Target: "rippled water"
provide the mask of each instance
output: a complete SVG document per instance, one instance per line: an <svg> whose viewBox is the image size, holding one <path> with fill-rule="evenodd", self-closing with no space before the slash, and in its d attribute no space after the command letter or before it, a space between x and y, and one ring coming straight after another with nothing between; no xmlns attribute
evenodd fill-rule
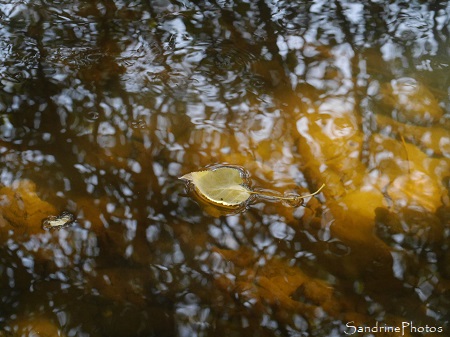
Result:
<svg viewBox="0 0 450 337"><path fill-rule="evenodd" d="M0 8L0 336L310 336L342 336L364 326L403 327L403 335L447 335L450 330L450 205L449 194L450 138L449 5L443 1L197 1L2 1ZM245 169L253 186L281 195L308 194L327 184L321 193L296 209L272 200L258 200L241 213L215 217L188 195L179 176L213 165L236 165ZM375 336L398 336L399 332L371 332ZM371 336L370 332L358 332L359 336Z"/></svg>

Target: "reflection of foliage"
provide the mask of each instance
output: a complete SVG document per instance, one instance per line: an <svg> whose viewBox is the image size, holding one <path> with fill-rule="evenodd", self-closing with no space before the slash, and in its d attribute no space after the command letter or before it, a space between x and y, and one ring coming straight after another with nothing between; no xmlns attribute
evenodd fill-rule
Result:
<svg viewBox="0 0 450 337"><path fill-rule="evenodd" d="M42 220L50 215L55 215L56 211L54 207L48 203L40 199L36 192L36 187L34 183L25 180L18 182L13 188L3 187L0 190L1 201L0 202L0 213L4 219L8 221L11 226L16 227L18 232L31 234L32 233L36 233L41 231ZM8 230L7 228L3 228L3 230Z"/></svg>
<svg viewBox="0 0 450 337"><path fill-rule="evenodd" d="M219 287L223 289L233 297L238 298L242 305L264 311L265 303L278 307L283 310L293 310L309 319L314 317L314 310L321 308L327 312L337 314L340 310L340 305L334 296L331 288L325 282L309 277L298 268L290 266L287 262L275 258L267 259L262 256L255 256L243 247L237 251L215 249L226 261L232 263L231 270L217 275L215 280Z"/></svg>

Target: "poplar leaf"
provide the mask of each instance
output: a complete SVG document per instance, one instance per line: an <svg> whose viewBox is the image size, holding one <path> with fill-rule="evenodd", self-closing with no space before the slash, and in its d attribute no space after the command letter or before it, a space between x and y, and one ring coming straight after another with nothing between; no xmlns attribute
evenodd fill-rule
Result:
<svg viewBox="0 0 450 337"><path fill-rule="evenodd" d="M200 171L188 173L180 178L192 182L198 192L205 198L214 203L229 206L237 206L248 200L249 197L254 193L250 189L243 185L244 181L239 170L231 167L224 167L213 170Z"/></svg>

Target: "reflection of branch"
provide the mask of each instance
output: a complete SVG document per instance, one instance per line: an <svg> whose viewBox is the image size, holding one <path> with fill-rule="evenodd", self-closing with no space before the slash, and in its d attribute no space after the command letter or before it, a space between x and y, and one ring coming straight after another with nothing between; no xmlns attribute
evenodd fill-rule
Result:
<svg viewBox="0 0 450 337"><path fill-rule="evenodd" d="M48 133L52 134L52 143L57 144L57 148L53 147L46 152L53 156L56 160L64 169L64 175L71 177L71 183L83 185L83 180L74 166L77 162L71 156L67 156L68 153L72 153L71 149L72 145L67 140L67 134L63 134L58 131L66 128L61 125L61 119L58 113L57 107L52 97L61 93L61 89L52 83L47 77L44 70L45 60L46 55L48 54L43 41L45 29L44 28L46 15L39 13L37 22L30 24L25 34L36 42L36 47L38 51L36 75L30 81L30 91L22 94L28 95L30 99L35 101L36 107L40 104L45 105L45 110L36 113L32 118L32 123L31 130L38 130L41 134ZM36 133L32 132L22 137L19 151L29 150L34 148L44 152L45 141L36 142ZM41 9L47 6L41 3ZM27 123L21 120L21 126ZM27 135L31 139L26 139Z"/></svg>
<svg viewBox="0 0 450 337"><path fill-rule="evenodd" d="M357 80L357 73L359 69L358 64L358 54L353 47L354 43L352 37L355 35L351 33L349 26L352 25L348 21L346 16L343 13L343 9L339 0L335 0L335 4L337 9L336 12L337 20L341 25L341 29L345 36L344 41L347 41L352 48L354 55L351 62L352 66L352 70L351 79L353 83L353 95L355 102L355 107L360 107L360 97L357 92L358 85Z"/></svg>
<svg viewBox="0 0 450 337"><path fill-rule="evenodd" d="M343 9L339 0L334 0L335 4L337 11L336 9L337 22L341 23L341 28L346 37L346 38L343 40L353 44L352 37L355 35L351 33L349 28L350 24L347 19L347 18L343 13L344 9Z"/></svg>
<svg viewBox="0 0 450 337"><path fill-rule="evenodd" d="M437 0L429 3L429 10L434 12L433 19L433 25L432 29L433 35L437 42L438 49L436 53L438 55L448 55L447 49L448 45L444 39L444 35L447 40L450 35L449 27L448 23L441 28L441 32L438 31L437 27L439 24L438 22L439 14L438 14L441 10L444 14L446 12L448 5L448 1L441 1ZM450 73L446 70L447 75L443 84L442 82L442 88L446 88L450 87ZM437 90L442 97L447 96L447 92L443 90ZM448 14L447 16L447 22L448 20ZM435 88L429 88L432 90Z"/></svg>
<svg viewBox="0 0 450 337"><path fill-rule="evenodd" d="M277 91L283 91L285 95L289 95L293 94L292 89L290 83L289 74L290 72L287 68L285 63L280 54L280 51L276 43L278 36L275 32L272 22L271 12L264 0L259 0L257 5L260 12L261 19L260 21L265 23L265 28L267 35L267 41L270 41L265 46L268 50L272 56L274 61L275 61L282 66L283 70L280 74L282 77L279 85L283 88L277 88Z"/></svg>

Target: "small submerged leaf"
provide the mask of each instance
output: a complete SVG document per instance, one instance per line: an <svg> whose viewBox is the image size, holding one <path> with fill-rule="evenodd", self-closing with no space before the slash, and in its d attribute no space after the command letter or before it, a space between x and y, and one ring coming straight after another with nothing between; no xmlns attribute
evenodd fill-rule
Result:
<svg viewBox="0 0 450 337"><path fill-rule="evenodd" d="M64 211L58 216L50 216L44 219L42 223L42 228L45 230L52 230L59 229L72 225L75 221L75 217L70 213L66 211Z"/></svg>
<svg viewBox="0 0 450 337"><path fill-rule="evenodd" d="M194 172L184 175L180 179L191 181L199 193L208 200L214 203L227 206L238 206L248 200L253 193L249 188L243 185L244 181L239 170L231 167L222 167L214 170L210 170Z"/></svg>

